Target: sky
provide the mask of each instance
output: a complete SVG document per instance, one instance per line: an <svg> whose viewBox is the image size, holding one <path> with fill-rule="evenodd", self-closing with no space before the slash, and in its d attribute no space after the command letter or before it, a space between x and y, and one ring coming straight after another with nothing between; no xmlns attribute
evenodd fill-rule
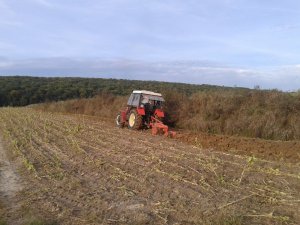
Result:
<svg viewBox="0 0 300 225"><path fill-rule="evenodd" d="M253 87L257 85L265 89L276 89L291 91L300 89L300 1L295 0L142 0L0 0L0 75L69 76L115 78L164 81L231 86Z"/></svg>

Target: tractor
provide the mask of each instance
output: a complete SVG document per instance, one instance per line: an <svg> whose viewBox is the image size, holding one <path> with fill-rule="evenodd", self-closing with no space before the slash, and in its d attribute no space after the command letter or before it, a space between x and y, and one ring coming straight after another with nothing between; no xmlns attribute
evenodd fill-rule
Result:
<svg viewBox="0 0 300 225"><path fill-rule="evenodd" d="M127 125L129 129L139 130L145 128L152 128L152 134L155 135L162 132L165 136L171 136L171 137L175 136L175 132L170 131L167 125L163 124L162 120L165 115L162 109L163 104L165 100L160 93L156 93L151 91L141 90L134 90L130 96L127 103L127 107L119 112L116 118L116 125L121 128L125 127Z"/></svg>

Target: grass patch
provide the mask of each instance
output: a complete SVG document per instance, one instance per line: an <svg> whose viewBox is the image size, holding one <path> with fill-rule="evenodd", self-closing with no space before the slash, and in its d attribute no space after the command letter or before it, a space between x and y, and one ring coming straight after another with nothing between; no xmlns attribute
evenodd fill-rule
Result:
<svg viewBox="0 0 300 225"><path fill-rule="evenodd" d="M2 219L0 219L0 225L8 225L6 221Z"/></svg>

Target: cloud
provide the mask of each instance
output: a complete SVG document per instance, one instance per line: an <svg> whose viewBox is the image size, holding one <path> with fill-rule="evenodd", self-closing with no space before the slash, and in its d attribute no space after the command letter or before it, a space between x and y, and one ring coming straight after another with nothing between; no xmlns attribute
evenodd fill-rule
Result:
<svg viewBox="0 0 300 225"><path fill-rule="evenodd" d="M11 27L12 26L19 27L23 24L21 22L17 21L12 21L6 20L8 21L2 20L0 22L0 26L7 26Z"/></svg>
<svg viewBox="0 0 300 225"><path fill-rule="evenodd" d="M300 26L299 24L281 24L283 25L278 25L270 29L271 31L282 32L292 31L299 30Z"/></svg>
<svg viewBox="0 0 300 225"><path fill-rule="evenodd" d="M0 13L1 17L0 18L2 18L4 16L14 16L16 14L14 10L12 8L6 1L2 0L0 0Z"/></svg>
<svg viewBox="0 0 300 225"><path fill-rule="evenodd" d="M8 28L15 27L20 27L23 23L17 19L17 13L9 3L9 2L1 0L0 1L0 28L5 27L10 27ZM0 32L1 34L1 29Z"/></svg>
<svg viewBox="0 0 300 225"><path fill-rule="evenodd" d="M283 90L298 90L300 87L300 65L295 65L273 68L262 70L256 70L241 68L236 68L223 66L217 63L206 61L171 61L149 62L136 60L120 59L115 60L95 59L69 58L46 58L19 60L11 60L0 57L0 75L21 75L44 76L71 76L94 77L128 79L147 80L152 80L201 84L209 84L229 86L239 86L252 88L256 85L260 85L263 88L271 89L275 88Z"/></svg>
<svg viewBox="0 0 300 225"><path fill-rule="evenodd" d="M48 0L30 0L32 1L43 6L49 7L53 7L54 6L52 2L51 4Z"/></svg>
<svg viewBox="0 0 300 225"><path fill-rule="evenodd" d="M0 51L4 52L8 51L12 51L15 50L15 46L12 44L0 41Z"/></svg>

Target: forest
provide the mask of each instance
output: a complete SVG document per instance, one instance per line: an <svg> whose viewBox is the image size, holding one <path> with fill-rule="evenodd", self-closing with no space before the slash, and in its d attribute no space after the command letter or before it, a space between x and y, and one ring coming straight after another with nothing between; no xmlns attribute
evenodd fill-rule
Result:
<svg viewBox="0 0 300 225"><path fill-rule="evenodd" d="M228 90L233 88L209 85L198 85L178 83L173 83L153 81L121 80L113 79L91 78L76 78L72 77L68 78L62 78L56 77L52 78L40 77L34 77L26 76L28 77L16 76L2 76L0 79L0 106L23 106L37 103L58 101L79 98L89 98L102 93L109 93L115 95L122 96L130 94L133 89L142 89L160 92L171 91L188 95L201 91L218 90ZM243 88L234 88L238 90L247 90Z"/></svg>

